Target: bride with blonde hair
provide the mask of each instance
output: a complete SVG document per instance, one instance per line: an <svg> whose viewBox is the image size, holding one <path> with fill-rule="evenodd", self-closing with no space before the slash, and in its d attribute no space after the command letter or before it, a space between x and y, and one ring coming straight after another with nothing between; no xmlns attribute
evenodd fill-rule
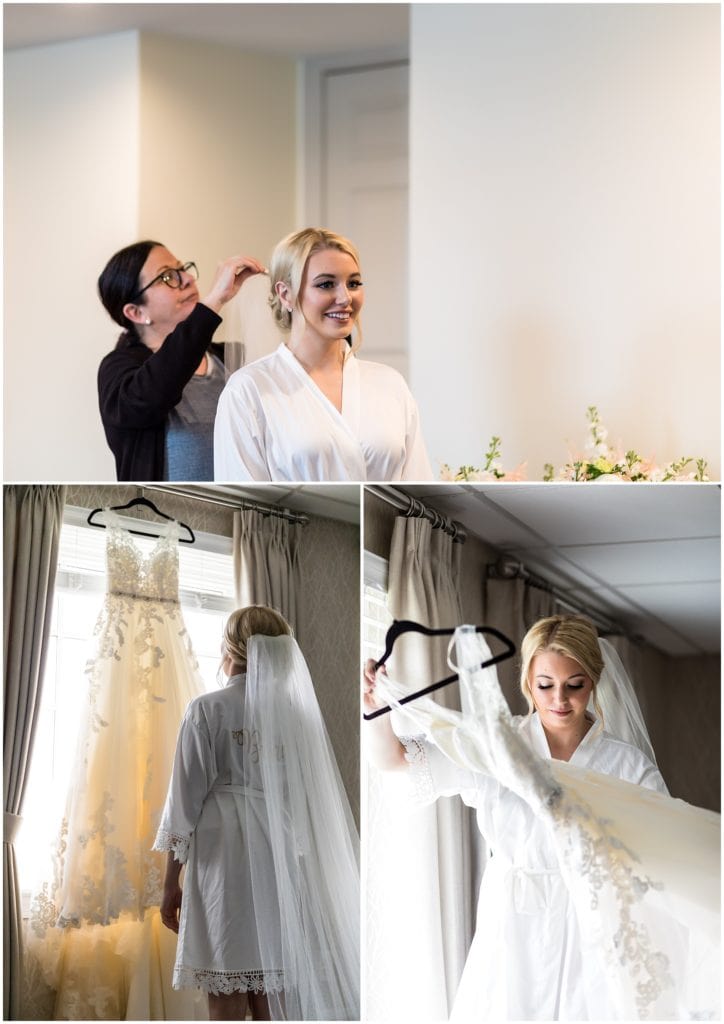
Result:
<svg viewBox="0 0 724 1024"><path fill-rule="evenodd" d="M324 228L305 228L279 241L270 260L271 308L279 329L286 337L276 351L244 367L231 376L220 398L215 425L214 475L219 480L264 480L295 481L431 480L432 474L422 435L417 406L402 376L390 366L356 359L361 339L360 317L365 293L359 254L351 241Z"/></svg>
<svg viewBox="0 0 724 1024"><path fill-rule="evenodd" d="M418 734L397 737L387 714L367 723L369 760L381 769L406 771L415 779L421 800L457 794L476 811L479 829L492 851L480 887L477 927L454 1002L451 1020L715 1019L719 1012L719 816L670 798L656 764L634 690L614 649L585 618L557 615L535 623L521 643L521 689L529 705L529 715L512 717L500 690L494 667L481 667L491 655L481 635L472 627L458 627L452 646L461 684L462 713L449 710L426 697L406 704L403 712ZM367 662L364 701L370 711L388 703L397 710L405 689Z"/></svg>
<svg viewBox="0 0 724 1024"><path fill-rule="evenodd" d="M305 660L287 622L276 610L263 606L251 606L234 611L225 626L221 666L227 681L223 688L201 696L189 704L179 735L175 763L155 848L169 851L161 912L163 924L179 934L173 988L199 988L207 993L210 1019L244 1020L248 1005L253 1019L292 1020L347 1020L359 1018L359 893L357 833ZM183 889L178 878L185 864Z"/></svg>

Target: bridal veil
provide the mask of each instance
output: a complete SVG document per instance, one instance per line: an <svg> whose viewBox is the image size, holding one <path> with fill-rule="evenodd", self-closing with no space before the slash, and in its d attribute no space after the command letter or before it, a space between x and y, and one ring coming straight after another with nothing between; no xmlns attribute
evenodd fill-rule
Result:
<svg viewBox="0 0 724 1024"><path fill-rule="evenodd" d="M360 953L358 840L349 805L303 655L293 637L253 635L248 642L244 716L244 728L261 739L258 745L263 801L246 800L246 814L266 814L272 857L252 849L251 872L253 894L268 892L270 883L277 888L282 938L265 905L253 906L263 970L284 972L284 991L268 994L272 1019L305 1020L359 1020Z"/></svg>

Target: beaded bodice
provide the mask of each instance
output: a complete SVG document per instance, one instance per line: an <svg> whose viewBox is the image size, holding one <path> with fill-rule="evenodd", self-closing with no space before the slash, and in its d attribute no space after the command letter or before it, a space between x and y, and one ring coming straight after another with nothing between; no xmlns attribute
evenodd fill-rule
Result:
<svg viewBox="0 0 724 1024"><path fill-rule="evenodd" d="M130 597L178 602L178 524L174 521L169 522L148 555L144 556L127 529L120 525L120 519L111 512L106 512L109 535L106 549L108 593Z"/></svg>

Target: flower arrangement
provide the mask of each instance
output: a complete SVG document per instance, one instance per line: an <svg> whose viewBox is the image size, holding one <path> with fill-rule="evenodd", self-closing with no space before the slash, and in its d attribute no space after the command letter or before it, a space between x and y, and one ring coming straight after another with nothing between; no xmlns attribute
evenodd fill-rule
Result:
<svg viewBox="0 0 724 1024"><path fill-rule="evenodd" d="M524 480L526 463L521 463L515 470L506 472L500 463L501 447L501 438L493 436L490 442L482 469L467 465L461 466L455 473L448 464L442 464L440 476L441 480L454 481L515 481Z"/></svg>
<svg viewBox="0 0 724 1024"><path fill-rule="evenodd" d="M632 482L696 481L704 482L709 480L706 460L702 458L684 457L673 461L660 468L650 459L645 459L632 449L616 448L607 442L608 432L603 425L596 406L588 406L589 437L584 447L584 454L578 457L571 455L568 462L556 472L552 463L545 463L543 480L579 482L614 479ZM525 462L512 471L504 471L501 461L501 439L495 435L491 440L482 469L471 466L462 466L454 472L449 465L443 463L440 476L443 481L487 481L524 480Z"/></svg>

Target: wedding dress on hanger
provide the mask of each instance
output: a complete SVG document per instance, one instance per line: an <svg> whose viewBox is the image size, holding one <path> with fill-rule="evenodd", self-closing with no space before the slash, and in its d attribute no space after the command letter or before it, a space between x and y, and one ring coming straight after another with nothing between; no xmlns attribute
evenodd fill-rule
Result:
<svg viewBox="0 0 724 1024"><path fill-rule="evenodd" d="M166 856L151 850L170 779L176 736L187 704L204 690L178 600L178 523L170 521L146 558L114 512L104 509L107 526L107 593L95 628L96 656L87 664L88 691L65 808L54 857L54 877L34 896L27 935L26 962L55 991L54 1019L203 1019L206 1015L205 1001L172 991L171 978L177 938L161 925L159 909Z"/></svg>
<svg viewBox="0 0 724 1024"><path fill-rule="evenodd" d="M491 654L474 627L460 627L454 637L463 713L450 710L425 697L405 706L404 714L426 739L405 741L424 799L456 793L477 810L479 827L494 848L481 887L477 929L452 1013L452 1020L515 1019L718 1019L720 1015L719 850L720 816L622 779L629 764L645 775L653 768L633 745L635 732L627 733L625 744L597 728L590 729L570 763L551 760L534 737L526 742L521 721L512 717L498 684L495 668L478 668ZM396 683L378 676L379 695L395 706L405 691Z"/></svg>

